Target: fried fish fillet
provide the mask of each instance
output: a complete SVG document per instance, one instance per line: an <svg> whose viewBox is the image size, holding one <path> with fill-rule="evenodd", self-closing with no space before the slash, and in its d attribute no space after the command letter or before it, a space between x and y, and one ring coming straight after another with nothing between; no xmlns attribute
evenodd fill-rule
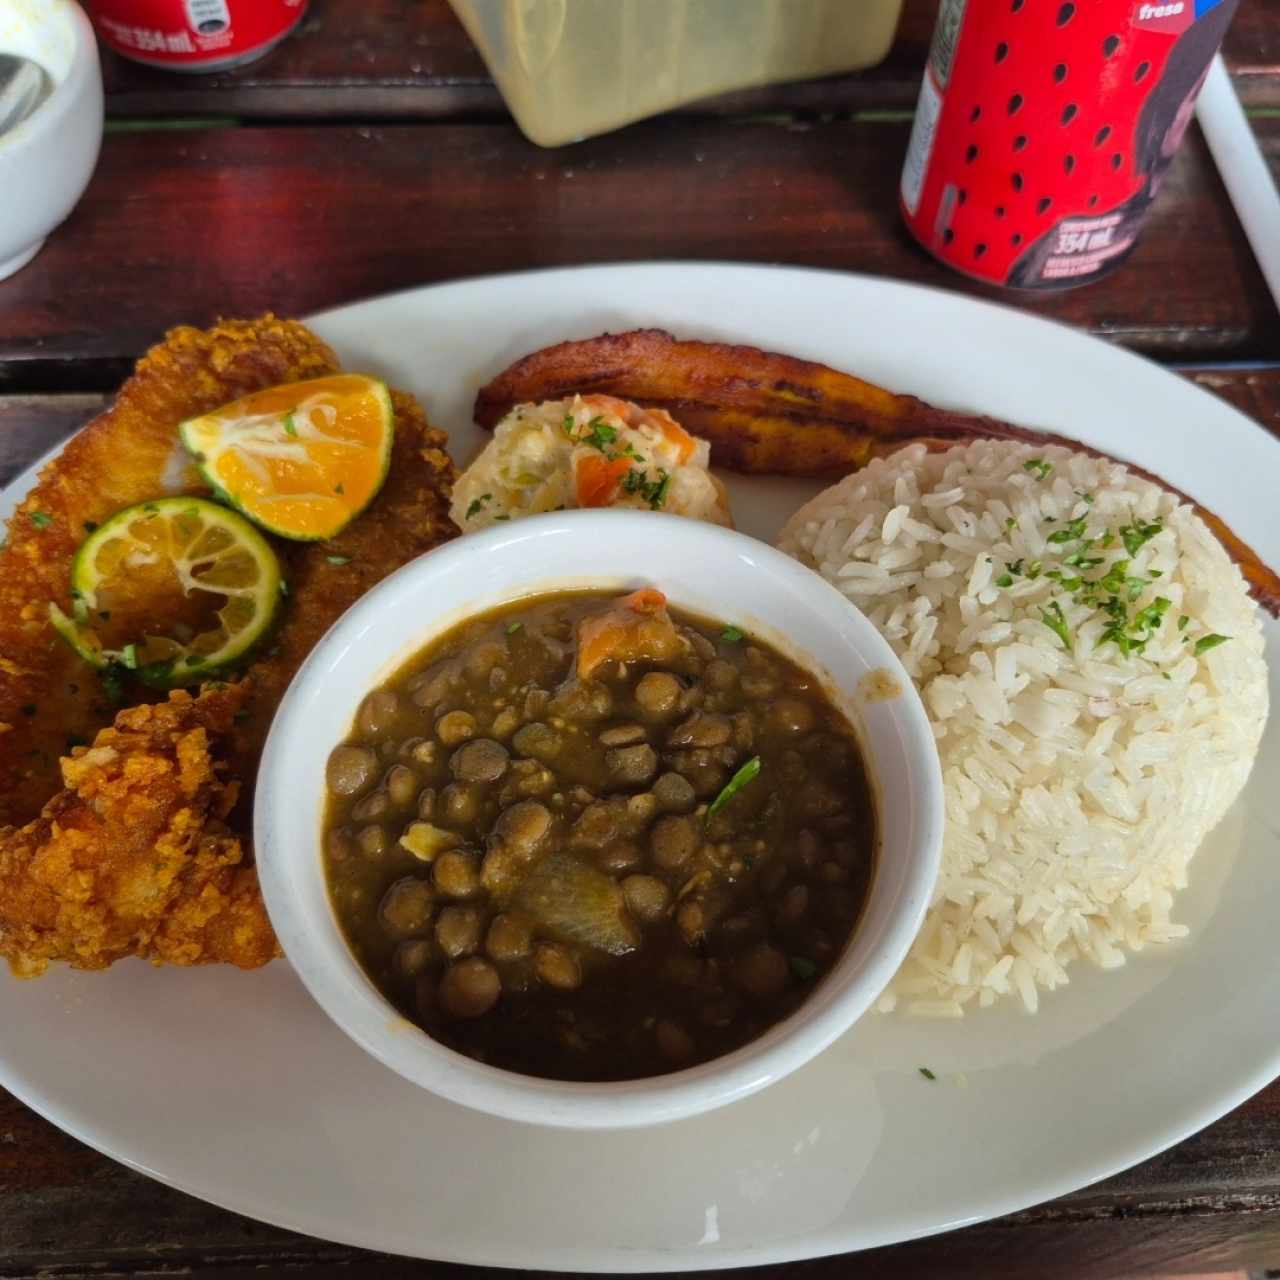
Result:
<svg viewBox="0 0 1280 1280"><path fill-rule="evenodd" d="M819 477L844 475L915 440L939 449L981 437L1059 444L1108 457L1076 441L978 415L941 410L913 396L898 394L824 365L747 346L678 339L663 330L645 329L562 343L534 352L515 362L478 391L474 411L476 424L491 429L517 404L561 399L576 393L601 392L667 411L688 431L711 442L713 464L748 473ZM1195 506L1238 564L1259 604L1280 617L1280 577L1218 517L1155 475L1126 462L1129 468Z"/></svg>
<svg viewBox="0 0 1280 1280"><path fill-rule="evenodd" d="M87 529L122 507L164 494L207 491L176 438L178 422L264 387L333 373L339 369L333 352L299 323L266 318L224 322L207 331L180 327L143 358L111 409L92 422L47 467L11 522L9 544L0 554L0 951L17 971L32 972L54 957L97 968L122 954L144 954L155 961L263 963L275 948L244 944L235 930L203 924L182 898L167 900L157 884L154 901L165 904L146 940L122 951L118 938L99 944L76 933L95 911L130 919L113 898L119 882L108 875L93 879L90 899L79 902L85 869L64 858L41 859L41 848L57 844L63 811L78 812L75 785L60 775L59 762L78 743L102 747L116 713L97 675L64 644L47 621L49 602L67 608L71 560ZM248 845L251 794L261 748L276 707L295 671L325 630L363 593L395 568L457 533L447 514L454 473L442 433L432 428L413 398L394 391L395 435L386 483L369 508L328 543L273 542L290 588L278 629L237 686L237 706L228 724L212 709L218 732L210 736L213 768L225 761L227 790L204 805L209 827L189 849L208 866L236 866L235 896L243 917L265 923ZM134 857L144 883L146 864L125 821L126 807L116 806L93 835L94 856L106 867L114 854ZM76 911L58 917L67 927L56 945L33 947L23 903L48 902L48 894L79 903ZM198 718L221 691L215 683L190 701ZM154 703L160 696L137 684L127 690L127 702ZM174 804L164 788L156 801L158 823ZM38 886L33 877L36 867L49 867ZM145 785L131 799L145 808ZM78 777L75 757L61 765ZM55 868L65 868L69 878L60 885ZM190 822L201 804L184 808Z"/></svg>
<svg viewBox="0 0 1280 1280"><path fill-rule="evenodd" d="M243 685L225 685L194 698L180 690L165 703L135 707L119 713L114 726L100 732L91 748L79 748L61 763L64 786L37 819L0 837L0 949L20 976L35 976L57 959L95 970L129 954L185 965L217 958L251 969L276 955L276 943L242 842L224 826L239 787L214 755L216 742L229 731L246 693Z"/></svg>

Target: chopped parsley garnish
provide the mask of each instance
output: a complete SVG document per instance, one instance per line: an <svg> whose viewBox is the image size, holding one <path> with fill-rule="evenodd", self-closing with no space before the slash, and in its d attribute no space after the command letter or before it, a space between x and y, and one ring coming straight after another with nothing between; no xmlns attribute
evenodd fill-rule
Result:
<svg viewBox="0 0 1280 1280"><path fill-rule="evenodd" d="M326 557L329 564L336 566L341 566L350 562L351 557L338 554L331 554Z"/></svg>
<svg viewBox="0 0 1280 1280"><path fill-rule="evenodd" d="M1014 579L1008 572L994 579L997 587L1007 588L1012 586Z"/></svg>
<svg viewBox="0 0 1280 1280"><path fill-rule="evenodd" d="M1004 527L1007 533L1019 528L1018 520L1012 516L1006 519Z"/></svg>
<svg viewBox="0 0 1280 1280"><path fill-rule="evenodd" d="M1171 601L1164 597L1157 597L1152 602L1129 619L1124 604L1116 595L1103 603L1103 609L1111 621L1102 634L1100 643L1113 642L1124 656L1140 655L1160 625L1166 612L1171 606Z"/></svg>
<svg viewBox="0 0 1280 1280"><path fill-rule="evenodd" d="M1162 531L1163 526L1161 521L1157 520L1146 524L1139 521L1131 525L1122 526L1118 531L1125 547L1131 556L1135 555L1143 545Z"/></svg>
<svg viewBox="0 0 1280 1280"><path fill-rule="evenodd" d="M510 516L506 514L501 514L494 517L495 522L505 522L509 520Z"/></svg>
<svg viewBox="0 0 1280 1280"><path fill-rule="evenodd" d="M1049 534L1046 541L1051 544L1062 544L1083 539L1085 534L1086 524L1086 517L1081 517L1072 521L1068 525Z"/></svg>
<svg viewBox="0 0 1280 1280"><path fill-rule="evenodd" d="M1059 638L1064 648L1070 650L1071 646L1069 629L1060 604L1056 601L1051 601L1047 607L1040 610L1041 619Z"/></svg>
<svg viewBox="0 0 1280 1280"><path fill-rule="evenodd" d="M578 441L604 452L605 446L611 444L617 439L618 433L617 428L606 424L602 418L594 417L587 424L586 434L578 437Z"/></svg>
<svg viewBox="0 0 1280 1280"><path fill-rule="evenodd" d="M32 525L39 530L43 531L50 527L53 522L53 517L47 513L40 511L29 512L29 519Z"/></svg>
<svg viewBox="0 0 1280 1280"><path fill-rule="evenodd" d="M627 494L639 494L652 510L660 510L665 504L671 478L669 473L664 469L658 468L658 480L650 480L644 471L632 467L624 477L622 487Z"/></svg>
<svg viewBox="0 0 1280 1280"><path fill-rule="evenodd" d="M745 637L745 633L737 627L732 625L726 625L720 634L720 639L725 642L731 644L736 644L742 641Z"/></svg>
<svg viewBox="0 0 1280 1280"><path fill-rule="evenodd" d="M114 705L120 705L124 700L125 695L124 680L124 668L120 663L112 662L102 670L100 677L104 692L109 701Z"/></svg>
<svg viewBox="0 0 1280 1280"><path fill-rule="evenodd" d="M817 975L818 967L813 961L804 956L794 955L789 958L790 969L797 978L803 981L810 981Z"/></svg>
<svg viewBox="0 0 1280 1280"><path fill-rule="evenodd" d="M1194 646L1194 653L1197 657L1210 650L1228 641L1231 637L1215 633L1211 633L1198 639Z"/></svg>
<svg viewBox="0 0 1280 1280"><path fill-rule="evenodd" d="M1177 622L1177 628L1179 631L1183 631L1189 623L1190 619L1188 615L1181 615Z"/></svg>
<svg viewBox="0 0 1280 1280"><path fill-rule="evenodd" d="M334 493L340 496L345 494L345 488L342 482L340 482L334 485Z"/></svg>
<svg viewBox="0 0 1280 1280"><path fill-rule="evenodd" d="M283 420L283 428L286 435L292 437L297 437L298 433L295 421L294 414L291 412L286 414Z"/></svg>
<svg viewBox="0 0 1280 1280"><path fill-rule="evenodd" d="M506 626L505 631L506 635L513 635L522 629L523 623L517 620L510 623Z"/></svg>
<svg viewBox="0 0 1280 1280"><path fill-rule="evenodd" d="M919 1074L929 1081L936 1081L937 1078L934 1072L927 1067L922 1066L918 1068Z"/></svg>
<svg viewBox="0 0 1280 1280"><path fill-rule="evenodd" d="M1092 506L1094 502L1094 496L1086 492L1078 490L1074 490L1076 496L1082 500L1087 506Z"/></svg>
<svg viewBox="0 0 1280 1280"><path fill-rule="evenodd" d="M759 756L753 756L737 770L715 798L707 810L705 820L708 821L720 811L728 801L758 776L761 770L761 761Z"/></svg>
<svg viewBox="0 0 1280 1280"><path fill-rule="evenodd" d="M1043 568L1041 561L1035 560L1030 563L1026 571L1026 577L1030 580L1035 580L1041 575Z"/></svg>
<svg viewBox="0 0 1280 1280"><path fill-rule="evenodd" d="M486 493L475 499L470 503L467 509L465 518L470 519L480 512L483 506L492 499L492 493Z"/></svg>
<svg viewBox="0 0 1280 1280"><path fill-rule="evenodd" d="M1023 464L1023 469L1030 473L1035 474L1039 480L1044 480L1053 470L1052 465L1041 458L1028 459Z"/></svg>
<svg viewBox="0 0 1280 1280"><path fill-rule="evenodd" d="M572 439L576 424L572 414L566 414L562 421L562 429L566 435Z"/></svg>

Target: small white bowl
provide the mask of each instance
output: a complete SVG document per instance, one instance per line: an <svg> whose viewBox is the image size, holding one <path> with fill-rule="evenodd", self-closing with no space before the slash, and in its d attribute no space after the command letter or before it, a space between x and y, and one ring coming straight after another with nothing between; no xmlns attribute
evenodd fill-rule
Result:
<svg viewBox="0 0 1280 1280"><path fill-rule="evenodd" d="M871 1005L901 963L922 920L938 872L943 816L941 770L924 708L892 650L864 616L818 575L758 540L708 524L650 513L573 511L524 519L461 538L401 569L360 600L324 637L305 663L282 701L267 742L257 783L254 834L260 878L270 916L286 954L316 1000L342 1029L385 1065L449 1100L504 1117L538 1124L585 1128L629 1127L673 1120L741 1099L801 1066L836 1039ZM781 649L822 679L861 735L879 813L878 863L867 904L847 951L799 1010L758 1039L728 1055L674 1074L620 1083L582 1084L534 1078L477 1063L445 1047L405 1021L377 991L350 953L333 915L321 859L325 766L330 751L348 735L361 698L434 638L466 618L515 599L551 591L591 588L621 590L656 585L674 605L743 627Z"/></svg>
<svg viewBox="0 0 1280 1280"><path fill-rule="evenodd" d="M103 135L103 94L96 40L88 17L73 0L0 0L0 51L23 55L39 63L53 80L53 91L17 127L0 134L0 281L27 264L42 247L45 237L66 218L84 191L96 165Z"/></svg>

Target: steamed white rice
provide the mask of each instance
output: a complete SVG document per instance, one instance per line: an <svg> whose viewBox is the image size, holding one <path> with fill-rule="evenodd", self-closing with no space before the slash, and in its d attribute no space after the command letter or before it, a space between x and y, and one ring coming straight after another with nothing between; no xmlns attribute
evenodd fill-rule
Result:
<svg viewBox="0 0 1280 1280"><path fill-rule="evenodd" d="M945 782L947 820L941 876L922 931L879 1007L950 1018L1010 995L1034 1013L1041 992L1067 983L1070 963L1081 955L1105 969L1124 964L1127 953L1187 935L1170 914L1195 850L1240 793L1259 746L1268 700L1260 621L1241 574L1201 519L1162 489L1117 465L1063 448L980 441L932 455L916 444L849 476L798 511L781 535L780 546L823 574L878 625L915 681L934 726ZM1120 653L1097 602L1113 593L1098 588L1081 599L1072 578L1100 579L1124 559L1137 599L1122 591L1127 620L1154 603L1165 612L1150 628L1128 626L1127 634L1150 636L1141 652Z"/></svg>

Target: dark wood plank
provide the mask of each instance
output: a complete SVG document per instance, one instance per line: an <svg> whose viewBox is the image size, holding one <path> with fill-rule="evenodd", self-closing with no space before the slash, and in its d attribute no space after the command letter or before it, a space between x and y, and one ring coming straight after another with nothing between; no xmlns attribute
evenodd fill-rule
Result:
<svg viewBox="0 0 1280 1280"><path fill-rule="evenodd" d="M638 259L736 259L868 271L998 297L937 264L908 239L897 212L897 182L909 126L890 122L832 123L804 127L688 121L644 125L561 152L543 152L504 125L238 128L127 133L107 137L98 171L84 199L32 266L5 283L0 318L0 390L63 390L110 387L138 353L172 323L273 309L296 315L386 291L445 279L537 266ZM1280 358L1280 320L1205 148L1193 133L1169 174L1139 248L1120 271L1099 284L1019 303L1164 359ZM1280 169L1280 119L1259 121L1259 135L1272 164Z"/></svg>
<svg viewBox="0 0 1280 1280"><path fill-rule="evenodd" d="M444 0L313 0L313 10L301 29L262 62L215 76L176 76L136 65L107 53L104 59L109 108L116 117L230 115L267 119L348 118L476 119L505 117L505 106L476 49ZM767 112L843 112L873 109L913 109L938 0L906 0L897 41L883 64L864 72L735 92L682 107L683 114L724 115ZM1245 0L1224 47L1241 98L1251 107L1280 107L1280 0Z"/></svg>
<svg viewBox="0 0 1280 1280"><path fill-rule="evenodd" d="M16 396L0 397L0 489L20 472L102 410L109 398L102 393L44 396Z"/></svg>

